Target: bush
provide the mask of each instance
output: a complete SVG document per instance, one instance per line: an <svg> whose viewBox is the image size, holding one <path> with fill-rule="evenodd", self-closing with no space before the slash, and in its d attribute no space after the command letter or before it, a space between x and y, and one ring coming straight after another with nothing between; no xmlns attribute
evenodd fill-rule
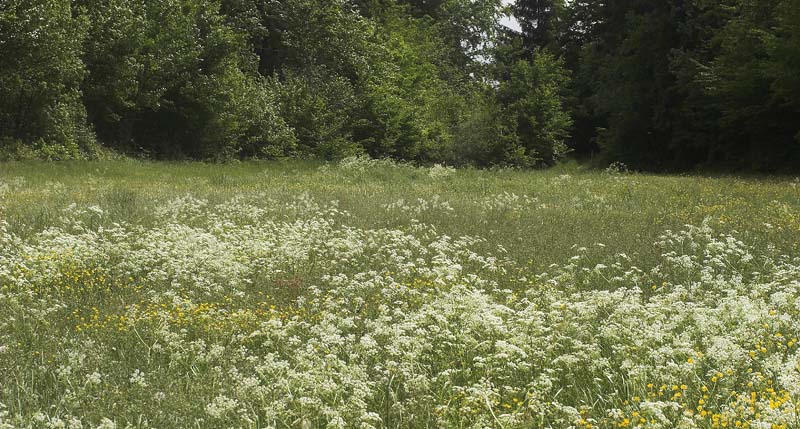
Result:
<svg viewBox="0 0 800 429"><path fill-rule="evenodd" d="M3 145L3 156L43 157L49 159L81 158L91 156L96 150L93 133L87 122L86 113L81 100L80 84L86 71L81 60L81 46L87 30L87 19L73 10L69 0L9 0L0 11L0 141Z"/></svg>
<svg viewBox="0 0 800 429"><path fill-rule="evenodd" d="M330 72L323 66L296 72L288 70L282 80L275 77L271 79L271 87L276 96L281 117L294 132L298 141L295 154L302 157L320 157L326 159L338 159L363 153L362 147L353 141L352 131L356 122L358 103L353 85L343 77Z"/></svg>
<svg viewBox="0 0 800 429"><path fill-rule="evenodd" d="M280 156L289 153L295 141L292 133L277 114L277 107L263 79L256 72L257 59L248 43L248 37L227 24L217 1L182 1L178 9L172 0L140 2L132 0L82 0L80 4L90 11L92 25L88 37L85 57L90 73L84 85L88 110L103 140L124 151L142 151L164 157L188 157L206 159L226 159L238 156Z"/></svg>

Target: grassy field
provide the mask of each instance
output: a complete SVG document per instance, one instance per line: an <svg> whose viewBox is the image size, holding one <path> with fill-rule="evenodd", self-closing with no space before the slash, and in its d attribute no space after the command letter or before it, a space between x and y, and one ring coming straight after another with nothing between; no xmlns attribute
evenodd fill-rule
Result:
<svg viewBox="0 0 800 429"><path fill-rule="evenodd" d="M312 163L173 164L136 162L0 164L0 427L85 428L298 427L709 428L724 427L787 428L800 426L800 180L788 178L681 177L586 171L574 166L539 172L418 168L382 161L350 160L330 166Z"/></svg>

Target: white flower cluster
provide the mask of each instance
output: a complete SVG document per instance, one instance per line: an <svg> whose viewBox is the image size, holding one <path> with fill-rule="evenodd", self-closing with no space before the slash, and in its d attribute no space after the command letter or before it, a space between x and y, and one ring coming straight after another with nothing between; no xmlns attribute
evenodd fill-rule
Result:
<svg viewBox="0 0 800 429"><path fill-rule="evenodd" d="M15 192L19 192L26 186L26 181L24 177L15 177L10 180L6 181L0 180L0 201L6 195Z"/></svg>
<svg viewBox="0 0 800 429"><path fill-rule="evenodd" d="M383 205L383 209L390 211L399 211L405 214L410 214L418 216L429 211L435 211L450 212L455 211L448 201L442 200L439 195L435 195L430 199L419 198L414 202L407 202L403 199L397 200L396 202Z"/></svg>
<svg viewBox="0 0 800 429"><path fill-rule="evenodd" d="M454 167L444 166L440 164L434 164L429 170L428 175L432 178L436 179L445 178L456 174L456 170Z"/></svg>
<svg viewBox="0 0 800 429"><path fill-rule="evenodd" d="M485 210L490 212L521 211L532 206L538 202L537 198L530 197L526 195L519 195L507 192L505 192L498 194L489 196L483 199L480 205Z"/></svg>

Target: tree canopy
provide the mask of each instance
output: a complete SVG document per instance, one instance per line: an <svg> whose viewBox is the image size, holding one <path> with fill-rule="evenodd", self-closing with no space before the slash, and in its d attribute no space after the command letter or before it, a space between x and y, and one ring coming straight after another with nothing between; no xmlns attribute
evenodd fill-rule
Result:
<svg viewBox="0 0 800 429"><path fill-rule="evenodd" d="M106 149L125 154L155 158L220 160L246 158L311 157L330 159L359 155L476 166L509 165L535 167L551 165L568 154L600 163L621 162L638 169L681 170L695 168L746 169L769 171L796 169L800 161L800 4L793 0L629 0L613 1L518 0L507 6L497 0L6 0L0 6L0 159L31 157L58 159L99 156ZM520 32L498 25L503 14L511 13L520 24Z"/></svg>

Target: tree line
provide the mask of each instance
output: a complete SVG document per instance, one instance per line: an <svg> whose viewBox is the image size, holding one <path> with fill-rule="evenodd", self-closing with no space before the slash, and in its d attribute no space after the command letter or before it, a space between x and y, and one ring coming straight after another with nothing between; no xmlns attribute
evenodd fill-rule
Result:
<svg viewBox="0 0 800 429"><path fill-rule="evenodd" d="M793 0L619 0L611 1L518 0L508 8L499 0L3 0L0 6L0 158L93 158L107 151L152 158L220 160L250 158L309 157L331 159L362 154L415 161L481 166L507 165L533 167L551 165L569 154L601 163L622 162L639 169L678 170L696 167L765 170L790 170L800 163L800 2ZM509 12L520 22L520 32L499 25L499 18Z"/></svg>

